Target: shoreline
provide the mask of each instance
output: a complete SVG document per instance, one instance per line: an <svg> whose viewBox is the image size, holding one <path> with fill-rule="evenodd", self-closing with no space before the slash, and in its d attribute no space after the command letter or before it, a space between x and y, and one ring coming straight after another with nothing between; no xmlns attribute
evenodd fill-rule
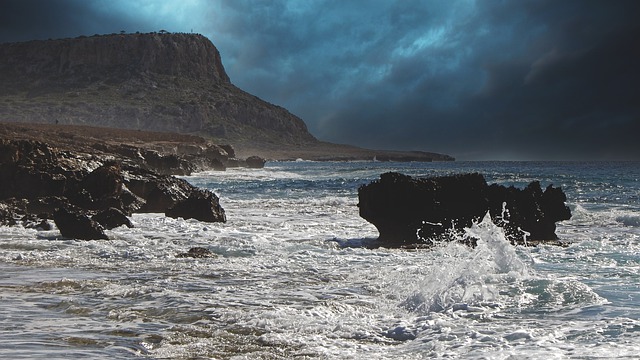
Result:
<svg viewBox="0 0 640 360"><path fill-rule="evenodd" d="M171 148L181 144L185 145L202 146L209 144L226 144L231 145L234 153L229 156L244 159L254 156L258 156L268 161L294 161L298 159L316 161L347 161L368 160L408 162L455 161L455 158L448 155L421 151L407 151L377 150L361 148L355 146L318 141L294 145L259 142L237 141L225 139L208 139L199 135L167 132L125 129L84 125L50 124L35 123L11 122L0 121L0 138L42 141L58 148L76 151L95 151L94 143L105 143L111 145L128 145L149 149L160 152L173 153Z"/></svg>

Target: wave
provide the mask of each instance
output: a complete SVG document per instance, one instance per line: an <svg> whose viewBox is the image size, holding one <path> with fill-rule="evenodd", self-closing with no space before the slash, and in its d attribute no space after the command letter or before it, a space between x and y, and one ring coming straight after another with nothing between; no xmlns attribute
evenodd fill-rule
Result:
<svg viewBox="0 0 640 360"><path fill-rule="evenodd" d="M471 248L455 243L447 243L433 250L430 263L421 270L421 279L412 278L415 284L398 306L412 312L421 314L463 312L468 313L490 313L500 309L528 309L534 312L550 308L565 309L569 307L591 306L606 303L606 299L601 297L585 284L575 279L556 279L536 272L529 248L518 247L511 245L504 235L503 229L495 225L487 214L484 219L466 230L466 235L478 239L476 248Z"/></svg>
<svg viewBox="0 0 640 360"><path fill-rule="evenodd" d="M632 227L640 227L640 215L625 214L623 215L616 216L616 221L617 221L625 226Z"/></svg>

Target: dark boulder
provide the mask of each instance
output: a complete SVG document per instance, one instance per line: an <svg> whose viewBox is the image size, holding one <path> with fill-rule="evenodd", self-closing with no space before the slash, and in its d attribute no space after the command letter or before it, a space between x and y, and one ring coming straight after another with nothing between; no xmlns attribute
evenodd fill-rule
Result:
<svg viewBox="0 0 640 360"><path fill-rule="evenodd" d="M202 190L190 184L186 180L164 175L160 175L140 169L129 169L125 181L128 188L136 195L142 198L147 202L136 212L163 213L173 218L181 217L185 219L193 218L204 222L226 222L225 210L220 206L218 197L213 193L207 190Z"/></svg>
<svg viewBox="0 0 640 360"><path fill-rule="evenodd" d="M107 162L90 173L81 181L81 186L88 191L92 198L97 199L119 196L122 192L123 184L123 179L121 167L117 162Z"/></svg>
<svg viewBox="0 0 640 360"><path fill-rule="evenodd" d="M458 238L465 227L470 227L474 221L480 221L488 211L496 224L503 227L508 238L514 243L523 243L527 240L557 240L555 230L557 221L570 219L571 214L564 202L566 198L562 190L551 186L542 192L539 182L533 182L524 189L520 189L493 184L489 186L481 174L465 174L427 178L415 178L397 173L386 173L381 175L380 179L359 188L359 210L362 217L376 226L380 234L379 241L388 246L402 246L418 244L431 244L436 241Z"/></svg>
<svg viewBox="0 0 640 360"><path fill-rule="evenodd" d="M265 159L258 156L250 156L245 160L247 168L263 168L266 162L266 160Z"/></svg>
<svg viewBox="0 0 640 360"><path fill-rule="evenodd" d="M117 203L115 207L123 212L125 215L130 216L136 212L140 209L146 204L146 200L137 195L132 192L124 185L122 192L117 199Z"/></svg>
<svg viewBox="0 0 640 360"><path fill-rule="evenodd" d="M235 148L232 146L234 145L226 144L221 144L223 145L219 145L227 154L227 158L234 158L236 157Z"/></svg>
<svg viewBox="0 0 640 360"><path fill-rule="evenodd" d="M53 215L54 221L58 229L64 237L69 238L83 240L108 240L103 228L100 224L90 218L80 210L73 209L72 207L61 207L55 211Z"/></svg>
<svg viewBox="0 0 640 360"><path fill-rule="evenodd" d="M142 213L163 213L177 203L188 198L192 192L198 190L196 188L183 179L176 178L172 176L162 175L146 170L138 168L128 168L126 172L125 181L126 187L134 194L138 197L145 200L144 205L136 211Z"/></svg>
<svg viewBox="0 0 640 360"><path fill-rule="evenodd" d="M98 213L94 215L91 219L97 222L101 225L108 230L125 225L129 228L132 228L133 226L130 220L123 212L116 208L109 208Z"/></svg>
<svg viewBox="0 0 640 360"><path fill-rule="evenodd" d="M226 215L219 203L219 198L212 192L205 190L198 190L191 193L191 195L186 199L177 203L173 206L165 211L165 215L173 218L194 219L205 222L226 222Z"/></svg>

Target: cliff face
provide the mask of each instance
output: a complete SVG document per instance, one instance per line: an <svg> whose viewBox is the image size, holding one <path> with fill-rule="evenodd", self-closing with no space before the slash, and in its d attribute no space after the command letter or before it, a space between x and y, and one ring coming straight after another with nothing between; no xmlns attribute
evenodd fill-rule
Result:
<svg viewBox="0 0 640 360"><path fill-rule="evenodd" d="M219 52L206 37L194 34L151 33L96 36L69 39L0 44L0 121L32 122L93 125L122 128L193 133L231 141L297 144L313 143L317 141L308 131L303 121L283 108L268 103L239 89L232 84L224 69Z"/></svg>
<svg viewBox="0 0 640 360"><path fill-rule="evenodd" d="M80 38L5 44L0 49L0 56L2 60L0 71L5 75L18 75L36 79L40 78L51 79L71 77L72 80L96 81L99 76L107 77L127 75L132 76L136 74L148 72L197 79L205 78L216 83L229 83L229 79L223 68L219 52L208 39L200 35L178 34L133 34L120 35L85 37Z"/></svg>

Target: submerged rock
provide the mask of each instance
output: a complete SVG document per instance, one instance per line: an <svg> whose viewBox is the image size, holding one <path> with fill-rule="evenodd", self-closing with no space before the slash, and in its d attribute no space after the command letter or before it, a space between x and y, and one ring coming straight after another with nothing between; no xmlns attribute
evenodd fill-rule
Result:
<svg viewBox="0 0 640 360"><path fill-rule="evenodd" d="M195 247L190 249L185 253L180 253L176 255L176 258L206 258L215 257L215 254L213 253L209 250L205 248L201 247Z"/></svg>
<svg viewBox="0 0 640 360"><path fill-rule="evenodd" d="M99 223L91 219L80 211L71 208L61 207L54 212L53 217L57 227L63 236L69 238L83 240L108 240L103 228Z"/></svg>
<svg viewBox="0 0 640 360"><path fill-rule="evenodd" d="M375 225L379 232L379 241L385 245L393 247L420 244L431 244L436 241L447 240L460 237L465 227L470 227L474 221L479 221L488 211L496 224L504 228L508 239L513 243L524 244L527 240L546 241L557 240L555 222L571 218L570 209L565 205L566 198L561 189L549 186L543 192L538 182L533 182L524 189L520 189L493 184L489 186L481 174L465 174L427 178L414 178L402 174L390 172L381 175L380 179L360 187L358 191L360 216Z"/></svg>

